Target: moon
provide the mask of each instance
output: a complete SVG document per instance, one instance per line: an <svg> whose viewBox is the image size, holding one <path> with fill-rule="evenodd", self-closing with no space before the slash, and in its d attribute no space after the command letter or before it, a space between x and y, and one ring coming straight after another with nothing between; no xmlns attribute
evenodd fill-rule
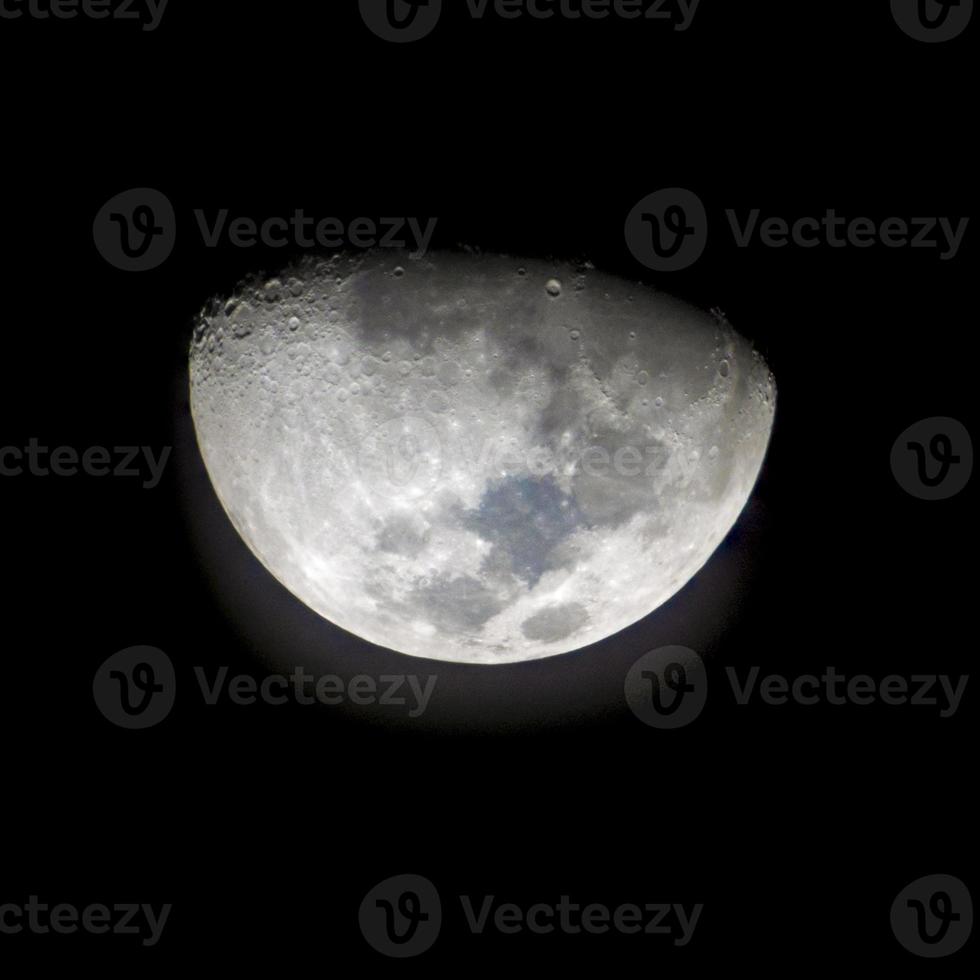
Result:
<svg viewBox="0 0 980 980"><path fill-rule="evenodd" d="M696 574L731 529L755 485L771 433L775 407L775 383L762 357L719 314L709 315L647 287L579 265L450 251L417 258L378 251L299 261L276 276L248 278L229 296L211 301L196 321L190 352L190 404L200 450L215 491L231 521L252 552L288 590L327 620L372 643L412 656L489 665L542 658L582 648L618 632L661 606Z"/></svg>

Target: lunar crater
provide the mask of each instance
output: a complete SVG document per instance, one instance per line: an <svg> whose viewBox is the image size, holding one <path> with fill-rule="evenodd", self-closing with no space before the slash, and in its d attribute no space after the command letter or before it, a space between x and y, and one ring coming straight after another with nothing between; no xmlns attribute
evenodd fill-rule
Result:
<svg viewBox="0 0 980 980"><path fill-rule="evenodd" d="M373 643L412 655L487 665L561 654L604 639L655 610L696 574L731 528L752 490L766 451L775 409L775 384L762 358L726 322L648 289L581 266L487 255L434 253L422 259L379 252L299 262L269 278L253 277L208 305L195 324L190 347L190 401L199 445L217 495L252 553L297 597L335 624Z"/></svg>

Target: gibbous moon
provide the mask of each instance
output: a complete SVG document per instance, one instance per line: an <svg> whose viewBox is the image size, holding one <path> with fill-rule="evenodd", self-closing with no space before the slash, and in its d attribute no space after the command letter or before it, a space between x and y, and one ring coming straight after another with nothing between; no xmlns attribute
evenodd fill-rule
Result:
<svg viewBox="0 0 980 980"><path fill-rule="evenodd" d="M560 654L601 640L644 617L674 595L703 566L737 519L757 479L773 424L774 382L762 358L721 317L702 313L651 289L583 267L482 255L438 253L419 259L377 252L301 262L274 278L249 280L201 313L190 351L191 406L199 445L213 485L234 526L257 557L286 588L323 617L370 642L414 656L494 665Z"/></svg>

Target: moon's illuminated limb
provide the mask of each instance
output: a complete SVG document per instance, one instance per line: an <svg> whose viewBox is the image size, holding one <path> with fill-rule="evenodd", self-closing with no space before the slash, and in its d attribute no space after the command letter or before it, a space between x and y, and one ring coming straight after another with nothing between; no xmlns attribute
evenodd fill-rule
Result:
<svg viewBox="0 0 980 980"><path fill-rule="evenodd" d="M757 478L774 420L774 384L762 359L726 324L642 286L585 269L492 256L436 254L418 261L376 253L301 263L273 279L245 282L228 302L214 303L200 318L191 349L191 403L199 444L215 489L239 533L269 570L293 593L330 621L370 641L411 655L492 664L542 657L576 649L620 630L664 603L699 570L733 525Z"/></svg>

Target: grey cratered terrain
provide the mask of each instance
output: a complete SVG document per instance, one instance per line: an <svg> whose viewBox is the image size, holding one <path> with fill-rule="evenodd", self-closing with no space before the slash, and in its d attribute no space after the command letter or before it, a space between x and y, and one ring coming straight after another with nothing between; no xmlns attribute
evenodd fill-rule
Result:
<svg viewBox="0 0 980 980"><path fill-rule="evenodd" d="M759 474L774 418L774 384L763 359L718 316L705 315L650 289L582 267L473 254L436 254L420 259L376 253L303 261L274 278L250 280L203 312L193 336L190 365L192 411L203 459L225 510L252 551L289 590L328 620L374 643L412 655L485 664L520 661L574 650L615 633L662 605L700 569L734 524Z"/></svg>

